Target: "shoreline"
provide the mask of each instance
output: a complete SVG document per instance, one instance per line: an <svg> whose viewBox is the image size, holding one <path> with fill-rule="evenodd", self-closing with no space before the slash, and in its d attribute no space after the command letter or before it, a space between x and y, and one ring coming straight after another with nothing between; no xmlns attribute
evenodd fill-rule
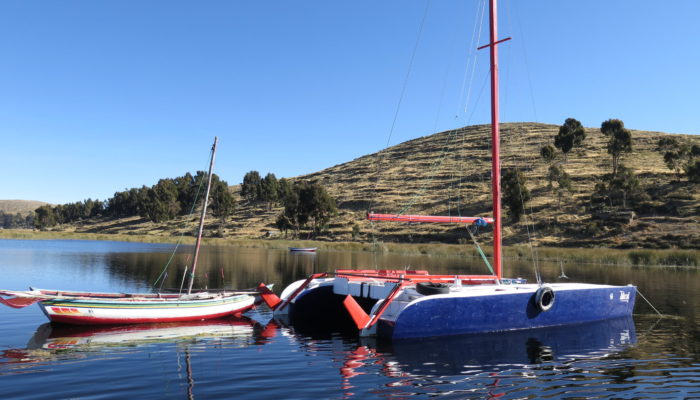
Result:
<svg viewBox="0 0 700 400"><path fill-rule="evenodd" d="M503 247L505 258L525 261L532 259L532 251L536 252L538 261L574 262L581 264L595 264L640 267L700 267L700 250L672 249L633 249L530 247L526 245L509 245ZM272 239L252 239L207 237L202 239L206 245L275 249L285 250L289 247L316 247L322 251L378 251L382 253L390 253L412 255L480 257L476 248L462 244L426 243L386 243L347 242L341 241L334 242L307 240ZM35 231L16 229L0 230L0 239L31 240L85 240L175 244L179 241L183 244L194 244L195 238L189 236L135 235L86 233L67 232ZM483 246L487 256L491 256L491 247Z"/></svg>

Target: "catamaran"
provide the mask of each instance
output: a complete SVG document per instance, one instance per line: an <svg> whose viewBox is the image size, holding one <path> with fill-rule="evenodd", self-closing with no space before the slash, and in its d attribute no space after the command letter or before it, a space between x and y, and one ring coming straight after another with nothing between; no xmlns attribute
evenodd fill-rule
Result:
<svg viewBox="0 0 700 400"><path fill-rule="evenodd" d="M15 308L22 308L37 303L50 321L63 324L92 325L196 321L231 316L238 316L254 306L256 291L193 291L192 288L200 250L201 240L208 201L218 138L215 138L211 151L206 192L201 213L191 272L186 293L109 293L78 291L36 289L32 288L28 291L0 290L0 303Z"/></svg>
<svg viewBox="0 0 700 400"><path fill-rule="evenodd" d="M579 283L542 283L528 283L522 279L503 279L502 274L500 138L499 134L498 45L511 38L497 39L497 0L489 0L490 43L481 48L490 48L491 112L491 133L492 218L367 213L370 221L399 221L413 223L451 223L485 225L493 225L493 272L489 275L433 275L424 270L359 270L343 269L330 273L318 273L293 283L284 289L279 297L263 284L258 287L264 300L277 317L287 317L290 322L320 327L346 320L355 326L361 336L377 336L392 339L414 338L529 329L591 322L631 316L635 304L636 287Z"/></svg>

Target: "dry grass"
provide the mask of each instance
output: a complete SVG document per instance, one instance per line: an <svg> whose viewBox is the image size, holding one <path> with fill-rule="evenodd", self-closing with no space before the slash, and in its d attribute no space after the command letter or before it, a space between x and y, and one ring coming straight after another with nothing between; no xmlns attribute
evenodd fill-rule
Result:
<svg viewBox="0 0 700 400"><path fill-rule="evenodd" d="M412 252L427 244L464 242L468 237L463 227L451 225L384 223L371 224L365 217L367 210L385 213L490 216L490 125L477 125L418 138L370 155L311 174L295 178L313 180L323 184L337 201L339 212L319 241L330 247L330 242L352 242L352 228L356 223L361 230L355 246L363 249L378 243L413 243ZM555 195L547 189L546 175L548 166L539 156L540 146L552 143L559 126L535 123L502 123L502 168L517 167L525 173L532 196L528 216L523 222L514 225L504 220L504 242L508 245L531 243L536 246L573 248L590 247L664 248L675 247L700 249L700 188L685 181L678 182L674 174L666 168L661 155L655 151L656 143L665 133L633 131L633 153L625 156L622 163L635 170L651 197L649 205L653 211L638 216L631 224L623 226L603 226L593 221L585 206L598 178L610 170L610 158L605 149L606 139L598 129L588 128L584 147L571 152L563 166L572 177L574 189L559 205ZM195 216L157 224L135 217L116 221L100 220L59 227L53 230L83 234L106 234L128 239L137 238L158 241L175 241L180 235L192 239L197 225ZM264 205L246 204L242 199L236 214L225 221L207 220L205 236L240 243L241 239L275 238L281 240L275 246L287 246L274 226L275 217L281 212L280 206L268 211ZM699 144L700 137L692 135L673 135ZM479 235L479 241L488 244L490 233ZM236 195L240 188L232 187Z"/></svg>
<svg viewBox="0 0 700 400"><path fill-rule="evenodd" d="M0 211L1 211L7 214L16 214L18 213L24 216L34 212L38 208L49 203L39 201L27 200L0 200Z"/></svg>

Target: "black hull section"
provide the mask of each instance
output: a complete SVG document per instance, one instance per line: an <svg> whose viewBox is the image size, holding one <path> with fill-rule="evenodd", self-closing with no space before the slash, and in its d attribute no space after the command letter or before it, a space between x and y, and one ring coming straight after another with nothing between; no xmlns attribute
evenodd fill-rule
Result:
<svg viewBox="0 0 700 400"><path fill-rule="evenodd" d="M333 294L333 286L323 286L307 291L290 305L289 321L298 332L305 334L357 333L358 329L342 303L346 296ZM363 298L354 298L368 314L377 300Z"/></svg>

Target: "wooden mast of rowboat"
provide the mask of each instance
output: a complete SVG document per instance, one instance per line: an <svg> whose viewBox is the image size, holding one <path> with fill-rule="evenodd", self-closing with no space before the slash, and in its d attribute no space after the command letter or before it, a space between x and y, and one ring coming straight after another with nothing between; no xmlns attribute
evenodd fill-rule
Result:
<svg viewBox="0 0 700 400"><path fill-rule="evenodd" d="M214 143L212 148L212 152L207 179L208 179L205 197L200 219L199 227L196 242L193 259L193 264L189 281L187 295L191 294L191 292L194 280L200 248L204 224L204 219L205 219L211 185L213 166L214 166L218 137L215 137Z"/></svg>

